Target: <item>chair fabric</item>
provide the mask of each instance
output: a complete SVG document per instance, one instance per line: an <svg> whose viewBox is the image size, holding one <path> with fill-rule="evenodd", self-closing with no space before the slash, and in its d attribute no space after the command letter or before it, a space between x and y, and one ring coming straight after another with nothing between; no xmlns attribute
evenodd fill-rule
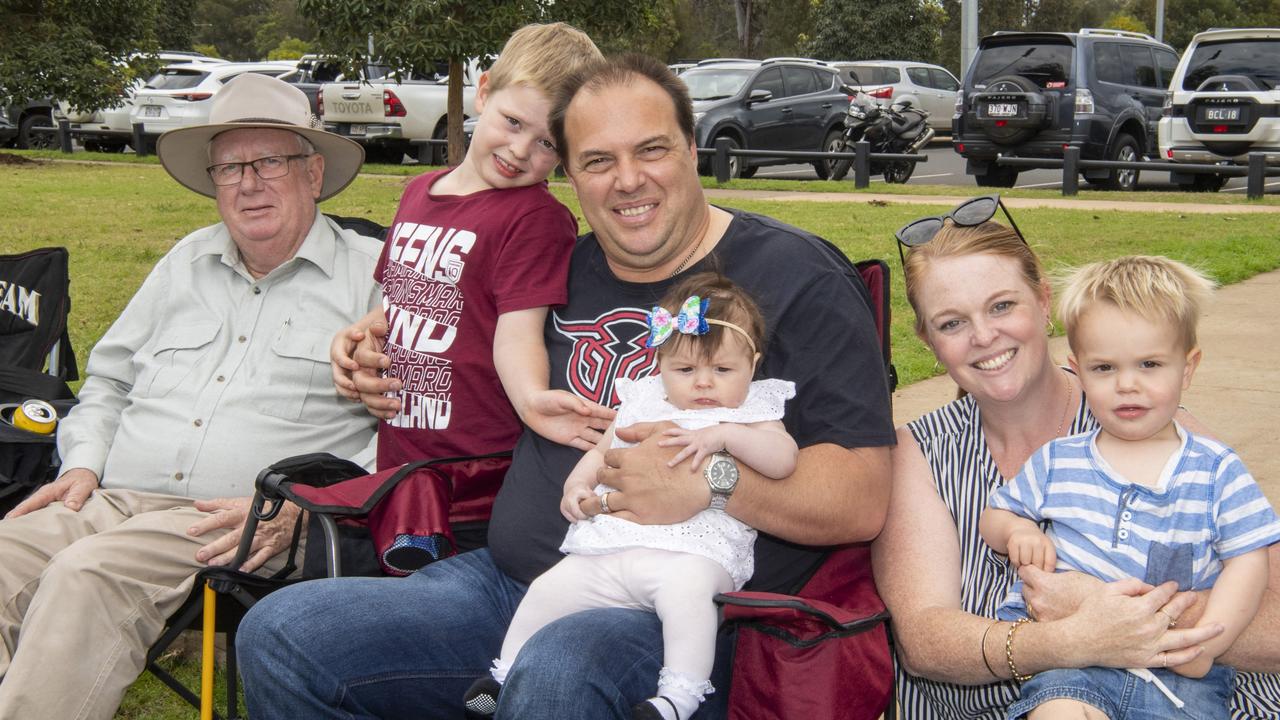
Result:
<svg viewBox="0 0 1280 720"><path fill-rule="evenodd" d="M889 615L875 588L869 548L865 543L833 548L793 596L745 591L721 594L716 599L723 609L725 621L737 629L730 694L729 720L875 720L883 715L892 718L893 670L888 625ZM889 341L889 267L883 260L868 260L856 264L857 273L869 292L891 392L897 384Z"/></svg>
<svg viewBox="0 0 1280 720"><path fill-rule="evenodd" d="M66 248L55 247L35 250L15 255L0 256L0 515L4 514L36 488L54 478L59 467L54 434L38 434L12 425L14 407L28 400L40 400L50 403L61 418L74 404L76 399L65 381L78 379L75 357L67 330L67 321L70 305L68 264L69 256Z"/></svg>

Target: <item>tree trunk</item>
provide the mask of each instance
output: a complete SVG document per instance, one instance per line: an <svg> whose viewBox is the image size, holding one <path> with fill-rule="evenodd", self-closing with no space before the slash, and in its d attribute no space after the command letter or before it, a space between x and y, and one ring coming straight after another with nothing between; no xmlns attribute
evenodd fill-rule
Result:
<svg viewBox="0 0 1280 720"><path fill-rule="evenodd" d="M460 59L454 58L449 61L449 76L447 105L448 119L447 139L448 143L448 165L453 168L461 164L464 155L463 114L463 64Z"/></svg>
<svg viewBox="0 0 1280 720"><path fill-rule="evenodd" d="M751 57L751 20L752 0L734 0L737 34L743 57Z"/></svg>

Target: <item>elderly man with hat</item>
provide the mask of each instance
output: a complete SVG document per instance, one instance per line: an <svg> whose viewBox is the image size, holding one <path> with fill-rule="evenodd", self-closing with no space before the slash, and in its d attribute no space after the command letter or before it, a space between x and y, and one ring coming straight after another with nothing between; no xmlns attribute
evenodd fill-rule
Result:
<svg viewBox="0 0 1280 720"><path fill-rule="evenodd" d="M160 636L165 619L184 601L200 568L231 561L258 470L283 456L319 450L362 459L371 446L375 419L335 394L329 377L328 344L335 332L368 313L379 295L371 278L381 248L377 241L342 229L319 212L316 203L340 192L355 178L364 156L359 145L316 128L303 92L271 77L249 73L232 80L214 99L209 125L174 130L159 138L157 152L164 167L181 185L216 200L221 222L189 234L162 258L90 356L79 405L59 424L62 475L20 504L0 525L0 718L111 718L127 688L143 670L146 650ZM246 569L281 567L298 509L260 526Z"/></svg>

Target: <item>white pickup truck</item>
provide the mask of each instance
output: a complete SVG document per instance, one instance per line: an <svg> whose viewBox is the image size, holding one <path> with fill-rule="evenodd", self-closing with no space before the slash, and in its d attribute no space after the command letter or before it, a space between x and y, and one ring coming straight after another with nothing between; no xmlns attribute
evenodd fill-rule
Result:
<svg viewBox="0 0 1280 720"><path fill-rule="evenodd" d="M436 76L428 79L412 78L397 81L391 77L374 80L328 83L321 88L321 112L325 129L360 142L365 147L368 160L399 163L405 154L417 154L412 140L445 139L447 132L448 78ZM463 107L465 117L474 115L475 86L480 69L473 63L464 66ZM444 164L448 149L443 145L433 145L432 150L432 164Z"/></svg>

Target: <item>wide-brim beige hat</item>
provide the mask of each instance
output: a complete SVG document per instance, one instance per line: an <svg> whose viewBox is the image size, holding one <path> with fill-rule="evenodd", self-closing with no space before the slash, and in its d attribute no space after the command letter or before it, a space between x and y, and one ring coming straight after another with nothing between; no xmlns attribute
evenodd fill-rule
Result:
<svg viewBox="0 0 1280 720"><path fill-rule="evenodd" d="M157 142L156 153L167 172L182 185L202 195L215 198L216 189L207 171L209 164L208 145L217 134L230 130L252 128L279 129L295 132L310 141L325 160L323 184L318 200L324 200L337 194L354 180L364 160L364 150L358 143L322 129L318 120L311 114L308 99L301 90L283 81L260 73L246 72L232 79L218 92L212 102L208 124L174 129L162 134Z"/></svg>

